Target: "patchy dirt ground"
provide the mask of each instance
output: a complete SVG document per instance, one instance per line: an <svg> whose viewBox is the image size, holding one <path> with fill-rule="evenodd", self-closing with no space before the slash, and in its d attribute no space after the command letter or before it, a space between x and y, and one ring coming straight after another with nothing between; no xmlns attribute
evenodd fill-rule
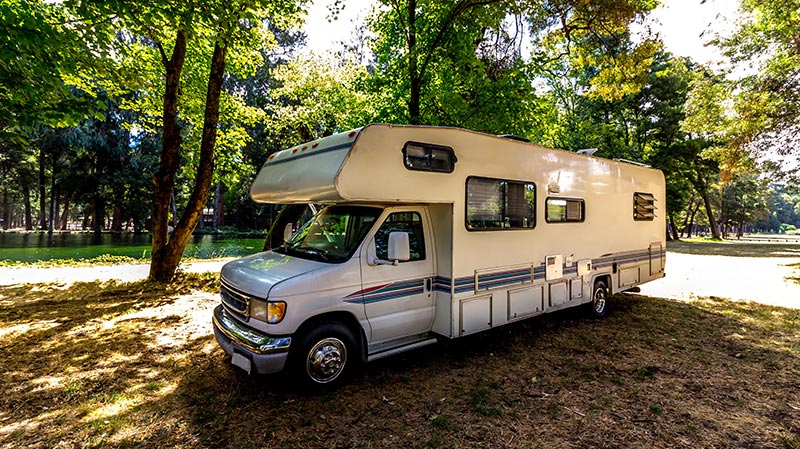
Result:
<svg viewBox="0 0 800 449"><path fill-rule="evenodd" d="M280 377L249 377L232 366L214 341L208 317L217 302L214 276L189 275L171 288L145 283L88 282L0 286L0 448L149 447L164 448L215 447L324 448L374 447L665 448L800 448L800 310L697 296L680 301L636 295L617 295L610 300L610 317L592 321L574 309L540 317L482 334L422 349L367 366L349 385L335 392L315 396L295 391Z"/></svg>

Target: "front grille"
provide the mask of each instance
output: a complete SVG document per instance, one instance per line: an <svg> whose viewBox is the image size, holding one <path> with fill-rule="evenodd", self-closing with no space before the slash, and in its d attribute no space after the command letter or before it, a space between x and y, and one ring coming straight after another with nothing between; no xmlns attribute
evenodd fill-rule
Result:
<svg viewBox="0 0 800 449"><path fill-rule="evenodd" d="M249 303L249 296L236 290L222 282L220 293L221 298L224 304L228 306L233 311L243 315L246 317L248 315Z"/></svg>

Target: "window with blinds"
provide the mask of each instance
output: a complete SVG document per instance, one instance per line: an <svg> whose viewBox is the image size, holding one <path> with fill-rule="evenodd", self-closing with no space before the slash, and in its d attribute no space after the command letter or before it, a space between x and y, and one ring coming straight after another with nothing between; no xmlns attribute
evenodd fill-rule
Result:
<svg viewBox="0 0 800 449"><path fill-rule="evenodd" d="M655 199L653 195L649 193L644 193L636 192L633 197L634 220L639 221L653 221L655 217Z"/></svg>
<svg viewBox="0 0 800 449"><path fill-rule="evenodd" d="M467 179L466 190L467 197L466 220L466 226L468 230L484 230L529 229L535 227L535 187L534 183L475 177L471 177Z"/></svg>
<svg viewBox="0 0 800 449"><path fill-rule="evenodd" d="M577 222L583 222L585 214L585 203L583 199L555 198L547 198L546 203L546 214L545 218L548 223Z"/></svg>

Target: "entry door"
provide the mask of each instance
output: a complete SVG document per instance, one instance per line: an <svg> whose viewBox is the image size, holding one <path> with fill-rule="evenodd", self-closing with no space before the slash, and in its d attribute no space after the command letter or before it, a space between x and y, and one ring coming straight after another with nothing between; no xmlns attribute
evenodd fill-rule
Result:
<svg viewBox="0 0 800 449"><path fill-rule="evenodd" d="M378 229L362 250L361 265L362 269L362 293L367 317L371 328L370 343L375 343L418 334L429 331L434 317L432 286L434 274L434 255L430 227L425 208L407 209L391 208L384 216L384 220ZM391 232L405 232L409 234L410 250L410 259L395 265L382 265L374 263L375 258L386 260L388 256L388 237Z"/></svg>

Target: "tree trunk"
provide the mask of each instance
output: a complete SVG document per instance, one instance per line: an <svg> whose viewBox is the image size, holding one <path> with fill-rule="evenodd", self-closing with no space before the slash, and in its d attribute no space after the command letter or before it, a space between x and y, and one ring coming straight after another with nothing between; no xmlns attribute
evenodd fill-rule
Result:
<svg viewBox="0 0 800 449"><path fill-rule="evenodd" d="M697 204L691 205L689 215L687 215L687 224L685 224L685 231L686 229L687 238L691 238L694 224L695 217L702 203L701 204L698 200Z"/></svg>
<svg viewBox="0 0 800 449"><path fill-rule="evenodd" d="M46 156L44 148L41 146L39 157L39 222L40 230L47 230L46 213L46 189L45 185L46 181L45 176L45 170Z"/></svg>
<svg viewBox="0 0 800 449"><path fill-rule="evenodd" d="M5 186L3 189L2 212L2 230L8 230L11 224L11 208L9 200L8 190Z"/></svg>
<svg viewBox="0 0 800 449"><path fill-rule="evenodd" d="M27 183L23 182L22 189L24 203L25 213L25 229L29 231L33 229L32 212L31 201L30 188Z"/></svg>
<svg viewBox="0 0 800 449"><path fill-rule="evenodd" d="M180 29L177 33L172 55L169 61L162 52L162 63L166 71L166 77L163 110L163 135L159 169L153 178L155 194L151 234L152 236L150 277L156 279L166 278L171 280L171 276L164 273L170 269L162 262L167 256L168 229L175 175L180 161L178 152L182 143L181 128L177 120L178 97L180 88L180 78L186 54L186 41L184 31Z"/></svg>
<svg viewBox="0 0 800 449"><path fill-rule="evenodd" d="M217 182L215 190L214 205L213 228L216 230L220 227L224 226L224 194L221 182Z"/></svg>
<svg viewBox="0 0 800 449"><path fill-rule="evenodd" d="M105 220L105 202L103 198L98 196L94 199L93 210L93 230L96 237L100 236L104 228Z"/></svg>
<svg viewBox="0 0 800 449"><path fill-rule="evenodd" d="M111 230L115 232L122 232L123 222L123 205L125 193L125 186L122 184L115 184L114 187L113 208L112 217Z"/></svg>
<svg viewBox="0 0 800 449"><path fill-rule="evenodd" d="M115 232L122 232L122 213L123 215L122 206L116 200L113 209L111 230Z"/></svg>
<svg viewBox="0 0 800 449"><path fill-rule="evenodd" d="M422 76L418 72L417 64L418 52L416 38L416 0L408 0L407 8L408 20L407 44L408 48L408 64L410 88L410 93L408 105L409 115L409 123L415 125L421 123L420 110L420 102L422 82Z"/></svg>
<svg viewBox="0 0 800 449"><path fill-rule="evenodd" d="M281 208L267 234L263 250L266 251L279 246L284 243L284 230L287 224L294 223L298 221L308 206L304 204L286 204Z"/></svg>
<svg viewBox="0 0 800 449"><path fill-rule="evenodd" d="M702 197L713 238L721 240L721 236L714 216L709 197L707 189L703 189L700 193Z"/></svg>
<svg viewBox="0 0 800 449"><path fill-rule="evenodd" d="M69 215L70 199L69 195L64 198L64 207L62 215L59 221L60 229L62 230L66 230L68 225Z"/></svg>
<svg viewBox="0 0 800 449"><path fill-rule="evenodd" d="M674 214L670 214L670 227L672 236L671 240L677 241L679 238L678 231L676 223L674 216Z"/></svg>
<svg viewBox="0 0 800 449"><path fill-rule="evenodd" d="M52 228L55 230L60 229L60 219L59 221L60 214L61 192L60 186L56 186L55 189L54 212L52 216L52 222L53 220Z"/></svg>
<svg viewBox="0 0 800 449"><path fill-rule="evenodd" d="M158 235L153 235L152 256L149 277L154 281L167 282L172 279L178 266L185 247L201 216L208 197L214 169L214 153L219 115L220 96L225 72L225 60L227 47L221 42L217 42L214 47L209 78L200 151L199 164L192 193L178 223L168 241L166 230L169 195L173 188L175 175L179 158L177 152L180 146L180 132L177 122L176 112L180 70L170 72L170 68L174 68L172 62L165 64L168 69L164 114L164 145L162 151L162 162L156 178L156 187L158 219L153 223ZM177 53L180 57L180 67L182 68L186 47L185 35L179 31L173 58L175 62ZM168 146L168 128L177 135L169 134L170 143Z"/></svg>
<svg viewBox="0 0 800 449"><path fill-rule="evenodd" d="M55 197L56 189L55 181L56 175L55 165L53 165L51 180L51 184L50 193L51 194L50 203L48 225L48 244L51 245L52 243L54 225L55 209L55 205L56 201Z"/></svg>

